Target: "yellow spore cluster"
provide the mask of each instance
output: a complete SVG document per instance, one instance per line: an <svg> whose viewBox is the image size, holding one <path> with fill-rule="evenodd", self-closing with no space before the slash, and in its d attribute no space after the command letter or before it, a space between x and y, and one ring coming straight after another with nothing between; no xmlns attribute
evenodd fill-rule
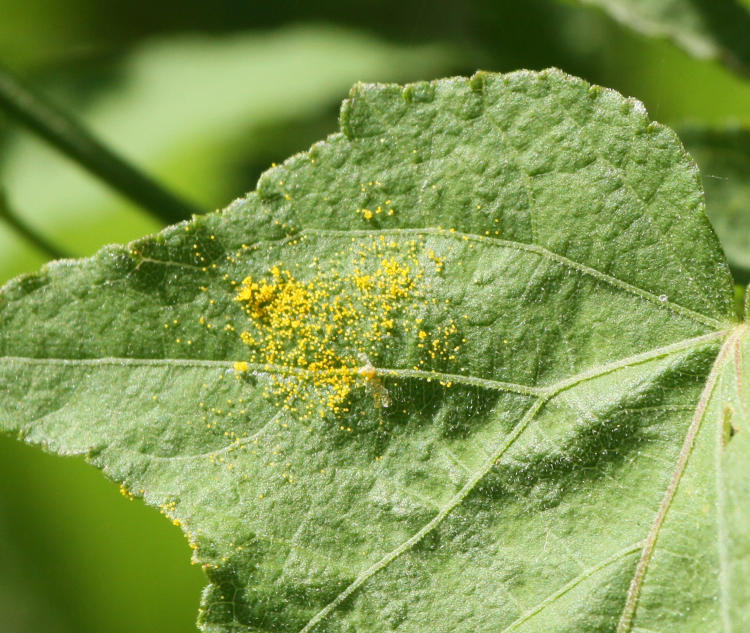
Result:
<svg viewBox="0 0 750 633"><path fill-rule="evenodd" d="M382 214L386 216L393 216L395 212L390 199L386 199L379 204L371 205L367 207L356 208L356 213L361 215L362 219L369 221L374 219L378 216ZM360 191L364 194L368 194L381 188L383 185L379 180L364 182L360 183Z"/></svg>
<svg viewBox="0 0 750 633"><path fill-rule="evenodd" d="M299 279L280 263L272 266L263 278L245 277L236 292L235 298L249 318L249 324L240 332L241 340L251 349L248 360L235 363L235 370L242 371L257 364L267 367L272 377L271 395L283 398L283 406L305 418L311 415L347 412L347 397L357 383L371 385L375 382L360 370L368 354L376 356L388 343L398 321L415 305L414 300L421 296L421 284L424 274L413 246L404 259L402 252L396 257L397 243L381 240L356 244L348 249L347 272L341 272L334 266L321 267L316 261L315 274L307 280ZM376 402L385 403L382 394Z"/></svg>
<svg viewBox="0 0 750 633"><path fill-rule="evenodd" d="M394 216L395 211L392 207L388 207L391 201L387 200L385 203L386 206L381 205L377 205L374 209L364 208L360 208L355 211L362 216L365 220L371 220L382 213L388 216Z"/></svg>

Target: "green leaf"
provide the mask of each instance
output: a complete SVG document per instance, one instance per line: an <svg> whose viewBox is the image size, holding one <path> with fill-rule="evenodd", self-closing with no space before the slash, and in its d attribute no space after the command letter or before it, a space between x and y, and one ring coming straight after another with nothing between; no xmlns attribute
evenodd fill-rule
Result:
<svg viewBox="0 0 750 633"><path fill-rule="evenodd" d="M646 35L668 38L694 56L704 59L716 59L745 74L750 71L750 7L735 0L576 0L580 3L599 7L616 20Z"/></svg>
<svg viewBox="0 0 750 633"><path fill-rule="evenodd" d="M205 631L556 631L704 631L746 626L748 614L747 464L744 366L745 326L735 324L731 275L705 213L698 171L672 131L649 120L641 103L553 70L458 78L408 86L357 84L341 109L341 131L266 173L251 194L225 209L122 247L110 246L91 259L57 262L5 286L0 297L0 427L61 455L84 455L113 479L181 525L211 582L204 593L199 621Z"/></svg>
<svg viewBox="0 0 750 633"><path fill-rule="evenodd" d="M707 213L718 235L736 280L745 284L750 282L750 131L739 128L714 129L688 125L679 133L701 168L707 201Z"/></svg>

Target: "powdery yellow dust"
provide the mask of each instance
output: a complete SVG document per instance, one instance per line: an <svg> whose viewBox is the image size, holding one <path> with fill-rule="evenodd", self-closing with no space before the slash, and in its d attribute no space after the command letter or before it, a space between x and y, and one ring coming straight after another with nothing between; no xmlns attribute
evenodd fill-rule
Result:
<svg viewBox="0 0 750 633"><path fill-rule="evenodd" d="M396 317L402 315L406 300L420 295L419 284L423 277L421 266L413 254L402 261L388 253L389 245L376 242L357 246L353 255L351 272L341 274L333 267L318 270L310 280L299 279L281 264L273 265L264 278L245 277L234 296L250 320L239 336L250 349L249 363L288 369L287 373L273 374L272 395L283 398L283 406L305 417L323 412L343 413L348 410L346 402L358 379L364 378L358 373L360 353L374 353L389 337L396 324Z"/></svg>
<svg viewBox="0 0 750 633"><path fill-rule="evenodd" d="M390 347L396 336L416 342L426 360L455 358L452 336L457 330L452 321L438 330L426 332L421 324L429 287L419 256L424 246L418 239L399 244L381 236L365 241L356 241L323 265L316 259L314 266L304 268L305 279L281 262L271 266L263 276L248 276L236 283L234 299L247 316L247 323L232 326L248 349L247 359L233 363L238 375L258 365L266 369L272 379L266 393L303 420L315 416L338 415L349 411L349 396L356 387L366 387L373 396L377 408L390 406L390 397L369 358L378 359ZM424 366L425 360L420 360L418 367ZM431 250L428 259L435 260Z"/></svg>

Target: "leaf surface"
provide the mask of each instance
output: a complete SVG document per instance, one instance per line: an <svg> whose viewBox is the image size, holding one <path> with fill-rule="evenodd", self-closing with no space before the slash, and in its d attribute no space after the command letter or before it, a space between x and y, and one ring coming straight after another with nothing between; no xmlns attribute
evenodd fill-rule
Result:
<svg viewBox="0 0 750 633"><path fill-rule="evenodd" d="M198 621L205 631L641 631L737 630L748 622L745 517L744 326L734 322L732 279L705 213L698 171L672 131L649 120L641 103L554 70L459 78L405 86L357 84L341 109L341 132L263 174L256 191L225 209L128 245L108 247L91 259L57 262L5 286L0 297L0 427L59 454L81 454L182 526L209 578Z"/></svg>

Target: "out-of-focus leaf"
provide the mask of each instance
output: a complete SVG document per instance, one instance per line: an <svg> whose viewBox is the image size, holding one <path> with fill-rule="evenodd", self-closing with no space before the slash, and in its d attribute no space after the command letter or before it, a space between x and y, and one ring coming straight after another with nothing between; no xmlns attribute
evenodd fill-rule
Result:
<svg viewBox="0 0 750 633"><path fill-rule="evenodd" d="M0 562L0 606L2 610L1 633L85 633L149 631L164 633L188 633L193 630L193 607L205 579L201 570L186 563L186 543L178 529L167 523L154 509L126 500L114 486L81 460L59 460L4 437L0 441Z"/></svg>
<svg viewBox="0 0 750 633"><path fill-rule="evenodd" d="M15 66L23 66L36 63L59 54L61 46L69 45L68 52L73 54L82 52L80 48L70 44L81 38L90 27L80 12L76 12L77 2L63 3L56 0L31 0L20 2L13 0L0 0L0 59Z"/></svg>
<svg viewBox="0 0 750 633"><path fill-rule="evenodd" d="M706 195L707 213L719 237L736 280L744 284L750 283L750 131L740 128L712 129L689 125L680 131L681 138L700 166Z"/></svg>
<svg viewBox="0 0 750 633"><path fill-rule="evenodd" d="M580 3L600 7L615 19L647 35L668 38L697 57L721 60L742 73L750 73L750 9L734 0L576 0Z"/></svg>

